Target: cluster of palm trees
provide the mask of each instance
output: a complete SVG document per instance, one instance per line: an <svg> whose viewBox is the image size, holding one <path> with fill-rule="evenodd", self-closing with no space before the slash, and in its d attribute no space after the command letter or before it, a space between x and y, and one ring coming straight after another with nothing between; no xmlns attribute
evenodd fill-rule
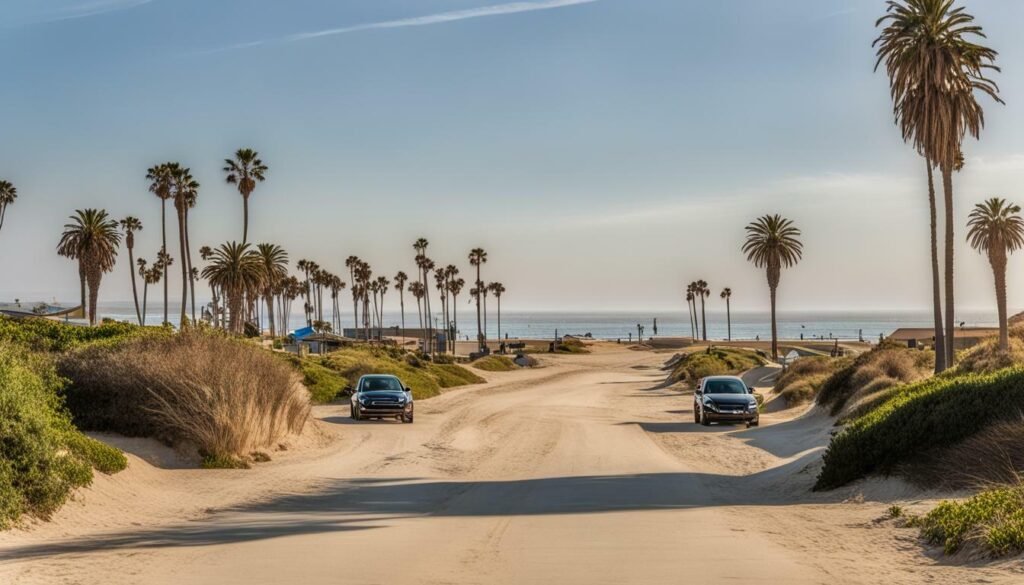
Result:
<svg viewBox="0 0 1024 585"><path fill-rule="evenodd" d="M875 25L883 28L874 43L877 50L876 69L884 63L889 82L895 120L904 137L926 161L931 235L931 260L936 360L935 371L940 372L954 364L954 251L953 172L961 170L964 164L962 145L966 133L978 139L984 123L984 112L977 99L978 94L987 95L997 103L1003 103L998 94L998 86L986 76L986 72L1000 70L994 64L997 52L976 42L985 38L982 29L962 7L953 7L953 0L889 0L886 13ZM933 173L936 168L941 173L945 216L945 260L944 287L940 286L936 202Z"/></svg>
<svg viewBox="0 0 1024 585"><path fill-rule="evenodd" d="M687 302L689 315L689 324L691 328L691 338L696 340L699 335L703 341L707 341L707 333L705 301L712 293L708 283L703 280L696 280L687 285L685 297ZM727 324L728 340L731 341L731 288L726 287L720 292L720 297L726 301L727 313ZM700 309L698 315L697 303L698 299L700 303Z"/></svg>

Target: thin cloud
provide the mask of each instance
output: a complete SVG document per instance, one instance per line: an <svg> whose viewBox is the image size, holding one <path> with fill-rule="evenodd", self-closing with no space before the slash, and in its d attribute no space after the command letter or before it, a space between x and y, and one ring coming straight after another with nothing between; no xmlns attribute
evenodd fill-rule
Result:
<svg viewBox="0 0 1024 585"><path fill-rule="evenodd" d="M90 17L132 9L154 2L156 0L92 0L92 1L75 4L47 13L39 15L37 19L19 23L14 26L26 26L52 23Z"/></svg>
<svg viewBox="0 0 1024 585"><path fill-rule="evenodd" d="M538 1L515 2L395 20L377 22L294 34L280 37L247 42L216 49L211 52L229 51L256 47L272 44L285 44L305 41L323 37L339 35L368 30L427 26L464 20L554 9L593 3L599 0L542 0Z"/></svg>

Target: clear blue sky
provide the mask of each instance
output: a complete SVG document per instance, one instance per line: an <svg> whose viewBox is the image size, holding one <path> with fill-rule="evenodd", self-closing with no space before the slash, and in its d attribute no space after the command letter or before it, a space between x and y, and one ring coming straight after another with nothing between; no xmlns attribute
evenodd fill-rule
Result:
<svg viewBox="0 0 1024 585"><path fill-rule="evenodd" d="M162 160L178 160L191 167L203 186L191 225L196 246L241 238L241 199L222 179L220 160L242 145L258 149L272 170L252 198L251 234L340 273L349 254L358 254L386 275L412 266L412 240L425 235L438 263L460 263L475 245L489 249L488 279L505 281L507 306L515 308L658 308L676 306L684 283L699 278L734 289L736 307L761 308L767 301L764 275L747 265L738 250L746 221L769 211L789 215L803 228L807 247L803 264L784 275L781 304L790 308L928 307L927 217L922 162L901 141L892 123L885 79L872 71L874 22L885 6L881 0L694 1L628 0L505 2L497 0L7 0L0 4L0 177L13 181L21 192L0 235L0 299L76 298L77 270L53 252L64 220L75 208L93 206L144 220L138 253L155 257L159 228L159 202L146 192L145 169ZM984 140L967 144L968 168L958 179L958 225L971 204L996 194L1024 203L1024 43L1019 32L1024 2L972 0L966 3L999 51L1005 107L990 106ZM958 288L963 307L994 307L988 266L961 242ZM106 300L130 299L126 266L120 265L103 287ZM1011 306L1024 305L1024 282L1017 257L1011 263Z"/></svg>

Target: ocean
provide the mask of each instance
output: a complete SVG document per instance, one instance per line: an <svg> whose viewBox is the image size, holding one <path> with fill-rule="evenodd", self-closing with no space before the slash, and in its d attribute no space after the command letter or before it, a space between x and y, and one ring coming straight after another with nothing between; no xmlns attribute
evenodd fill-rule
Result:
<svg viewBox="0 0 1024 585"><path fill-rule="evenodd" d="M637 325L642 325L644 338L655 335L663 337L689 336L691 332L687 311L637 311L504 311L501 316L501 336L512 338L552 338L557 334L589 335L601 339L626 339L637 336ZM901 327L932 327L931 314L927 310L915 311L822 310L818 311L779 311L778 328L781 339L816 338L851 340L875 340ZM766 311L734 311L731 316L731 337L738 340L770 339L770 314ZM715 340L725 339L729 333L725 311L708 311L707 316L707 338ZM132 302L100 303L100 312L103 317L119 320L135 320L135 314ZM962 311L957 319L970 327L996 326L996 315L993 311ZM459 338L475 337L476 327L475 309L470 305L460 306L458 313ZM147 313L147 324L156 324L162 319L162 307L151 298ZM489 338L498 338L498 323L496 311L488 306L487 329ZM415 304L406 307L405 323L408 328L419 327ZM399 326L402 320L398 310L384 312L385 327ZM352 327L352 306L345 304L341 313L343 327ZM289 331L304 325L300 305L292 317L289 326ZM171 304L169 312L170 322L177 324L176 305ZM437 324L441 325L441 316L437 314Z"/></svg>

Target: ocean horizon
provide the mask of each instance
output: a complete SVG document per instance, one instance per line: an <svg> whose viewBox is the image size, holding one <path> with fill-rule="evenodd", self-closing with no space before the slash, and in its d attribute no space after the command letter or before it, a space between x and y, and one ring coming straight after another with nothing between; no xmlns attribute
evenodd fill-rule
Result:
<svg viewBox="0 0 1024 585"><path fill-rule="evenodd" d="M567 311L557 310L508 310L501 313L501 336L512 338L552 338L558 335L588 335L600 339L628 339L637 335L637 324L643 326L644 337L683 337L691 335L687 311L654 310ZM930 310L816 310L779 310L777 317L779 336L785 339L806 339L875 340L903 327L928 328L933 325ZM735 310L731 316L731 333L734 340L770 339L770 315L768 311ZM997 325L996 311L971 309L958 312L958 324L967 327L993 327ZM102 318L136 322L133 302L100 302L99 311ZM729 332L725 311L707 311L707 338L714 340L726 339ZM458 311L458 333L460 339L475 337L476 325L475 309L468 305ZM497 311L489 305L486 326L488 338L499 338ZM401 313L397 310L385 310L384 323L386 328L401 327ZM153 306L152 299L146 315L147 324L156 324L162 319L162 305ZM415 306L406 306L405 327L419 328L419 318ZM291 331L305 325L300 305L299 311L293 311L287 330ZM342 326L347 328L353 327L351 305L341 311ZM169 306L169 321L176 326L180 305L172 302ZM435 312L437 326L441 326L441 314Z"/></svg>

